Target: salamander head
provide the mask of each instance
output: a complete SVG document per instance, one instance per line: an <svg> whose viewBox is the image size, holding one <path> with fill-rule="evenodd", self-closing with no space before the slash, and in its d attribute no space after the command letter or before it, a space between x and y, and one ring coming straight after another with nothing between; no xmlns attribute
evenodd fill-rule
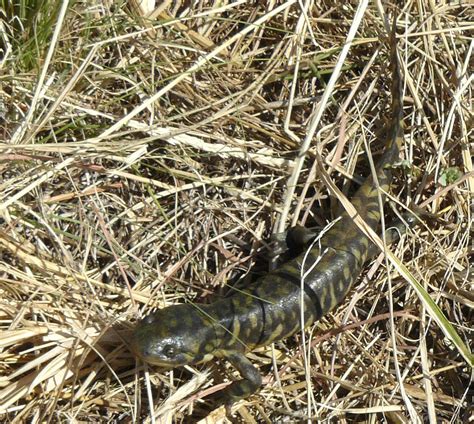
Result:
<svg viewBox="0 0 474 424"><path fill-rule="evenodd" d="M141 321L136 326L131 344L133 351L145 361L163 367L172 367L203 362L211 359L217 347L218 342L215 331L215 323L203 310L203 305L199 305L199 309L189 303L167 307L147 316Z"/></svg>

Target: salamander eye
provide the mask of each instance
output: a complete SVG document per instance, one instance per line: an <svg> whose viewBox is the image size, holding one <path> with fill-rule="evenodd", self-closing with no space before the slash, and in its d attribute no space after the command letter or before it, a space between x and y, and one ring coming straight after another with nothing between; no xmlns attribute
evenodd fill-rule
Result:
<svg viewBox="0 0 474 424"><path fill-rule="evenodd" d="M177 351L175 347L172 345L165 345L163 349L163 354L167 356L167 357L171 357L175 355Z"/></svg>

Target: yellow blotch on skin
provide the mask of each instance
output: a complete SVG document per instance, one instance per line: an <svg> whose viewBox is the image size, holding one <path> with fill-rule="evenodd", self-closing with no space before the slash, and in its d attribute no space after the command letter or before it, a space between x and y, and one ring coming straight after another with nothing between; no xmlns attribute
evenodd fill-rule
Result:
<svg viewBox="0 0 474 424"><path fill-rule="evenodd" d="M235 341L239 338L240 330L240 323L238 319L234 319L232 333L232 338L230 342L230 345L233 345Z"/></svg>
<svg viewBox="0 0 474 424"><path fill-rule="evenodd" d="M257 316L253 314L251 314L250 317L250 323L252 328L257 328L258 324Z"/></svg>
<svg viewBox="0 0 474 424"><path fill-rule="evenodd" d="M351 275L350 272L349 268L346 266L344 266L343 269L343 274L346 281L348 281L349 280ZM356 258L359 260L360 258L361 257ZM353 253L356 254L356 251ZM358 255L358 252L357 253Z"/></svg>
<svg viewBox="0 0 474 424"><path fill-rule="evenodd" d="M327 303L327 299L328 293L327 286L322 288L321 287L320 297L320 301L322 305L323 309ZM324 310L324 312L328 312L326 311Z"/></svg>
<svg viewBox="0 0 474 424"><path fill-rule="evenodd" d="M339 284L338 289L339 287L339 293L344 295L347 289L348 284L344 284L346 283L341 281ZM349 284L349 281L348 282Z"/></svg>
<svg viewBox="0 0 474 424"><path fill-rule="evenodd" d="M361 251L357 249L355 249L351 252L353 255L357 260L359 263L361 260ZM344 277L345 275L345 271L349 269L346 266L344 269Z"/></svg>
<svg viewBox="0 0 474 424"><path fill-rule="evenodd" d="M367 215L369 219L376 220L378 220L380 215L378 211L369 211Z"/></svg>
<svg viewBox="0 0 474 424"><path fill-rule="evenodd" d="M271 340L275 340L276 339L282 334L283 330L283 325L281 324L279 324L271 334Z"/></svg>
<svg viewBox="0 0 474 424"><path fill-rule="evenodd" d="M330 289L329 288L330 294L330 306L331 310L338 302L338 299L335 292L335 285L334 283L329 285Z"/></svg>

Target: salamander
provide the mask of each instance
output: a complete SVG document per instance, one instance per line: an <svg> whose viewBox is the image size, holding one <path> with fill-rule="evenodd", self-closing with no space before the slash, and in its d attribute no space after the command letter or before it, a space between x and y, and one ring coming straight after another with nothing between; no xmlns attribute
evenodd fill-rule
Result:
<svg viewBox="0 0 474 424"><path fill-rule="evenodd" d="M209 304L180 304L167 307L150 314L137 324L132 340L132 348L140 358L149 363L168 368L205 362L214 357L227 359L239 372L242 378L226 387L226 397L232 401L246 397L255 392L262 383L261 375L244 354L249 351L288 337L321 318L343 300L360 273L365 261L378 250L355 224L346 211L323 236L299 255L240 290ZM376 181L370 175L356 192L351 201L360 216L375 231L382 216L379 201L379 190L388 191L392 176L392 163L398 159L403 136L402 125L402 79L397 55L395 29L390 40L391 85L391 110L385 136L385 149L376 168Z"/></svg>

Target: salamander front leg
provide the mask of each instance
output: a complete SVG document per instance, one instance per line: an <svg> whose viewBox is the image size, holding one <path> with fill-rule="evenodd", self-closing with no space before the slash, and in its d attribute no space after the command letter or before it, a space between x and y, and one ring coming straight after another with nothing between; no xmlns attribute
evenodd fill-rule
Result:
<svg viewBox="0 0 474 424"><path fill-rule="evenodd" d="M224 395L228 403L232 403L248 396L256 391L262 385L262 378L259 372L245 356L242 352L233 351L231 352L227 352L223 355L239 372L243 379L234 382L225 390Z"/></svg>
<svg viewBox="0 0 474 424"><path fill-rule="evenodd" d="M310 242L315 239L318 233L308 228L304 227L300 225L297 225L288 229L286 235L286 243L289 249L292 253L297 254L301 253L305 247L307 247Z"/></svg>
<svg viewBox="0 0 474 424"><path fill-rule="evenodd" d="M302 251L319 233L319 232L299 225L292 227L281 233L272 234L272 240L275 244L274 250L274 254L280 254L288 250L290 251L292 255L296 255Z"/></svg>

